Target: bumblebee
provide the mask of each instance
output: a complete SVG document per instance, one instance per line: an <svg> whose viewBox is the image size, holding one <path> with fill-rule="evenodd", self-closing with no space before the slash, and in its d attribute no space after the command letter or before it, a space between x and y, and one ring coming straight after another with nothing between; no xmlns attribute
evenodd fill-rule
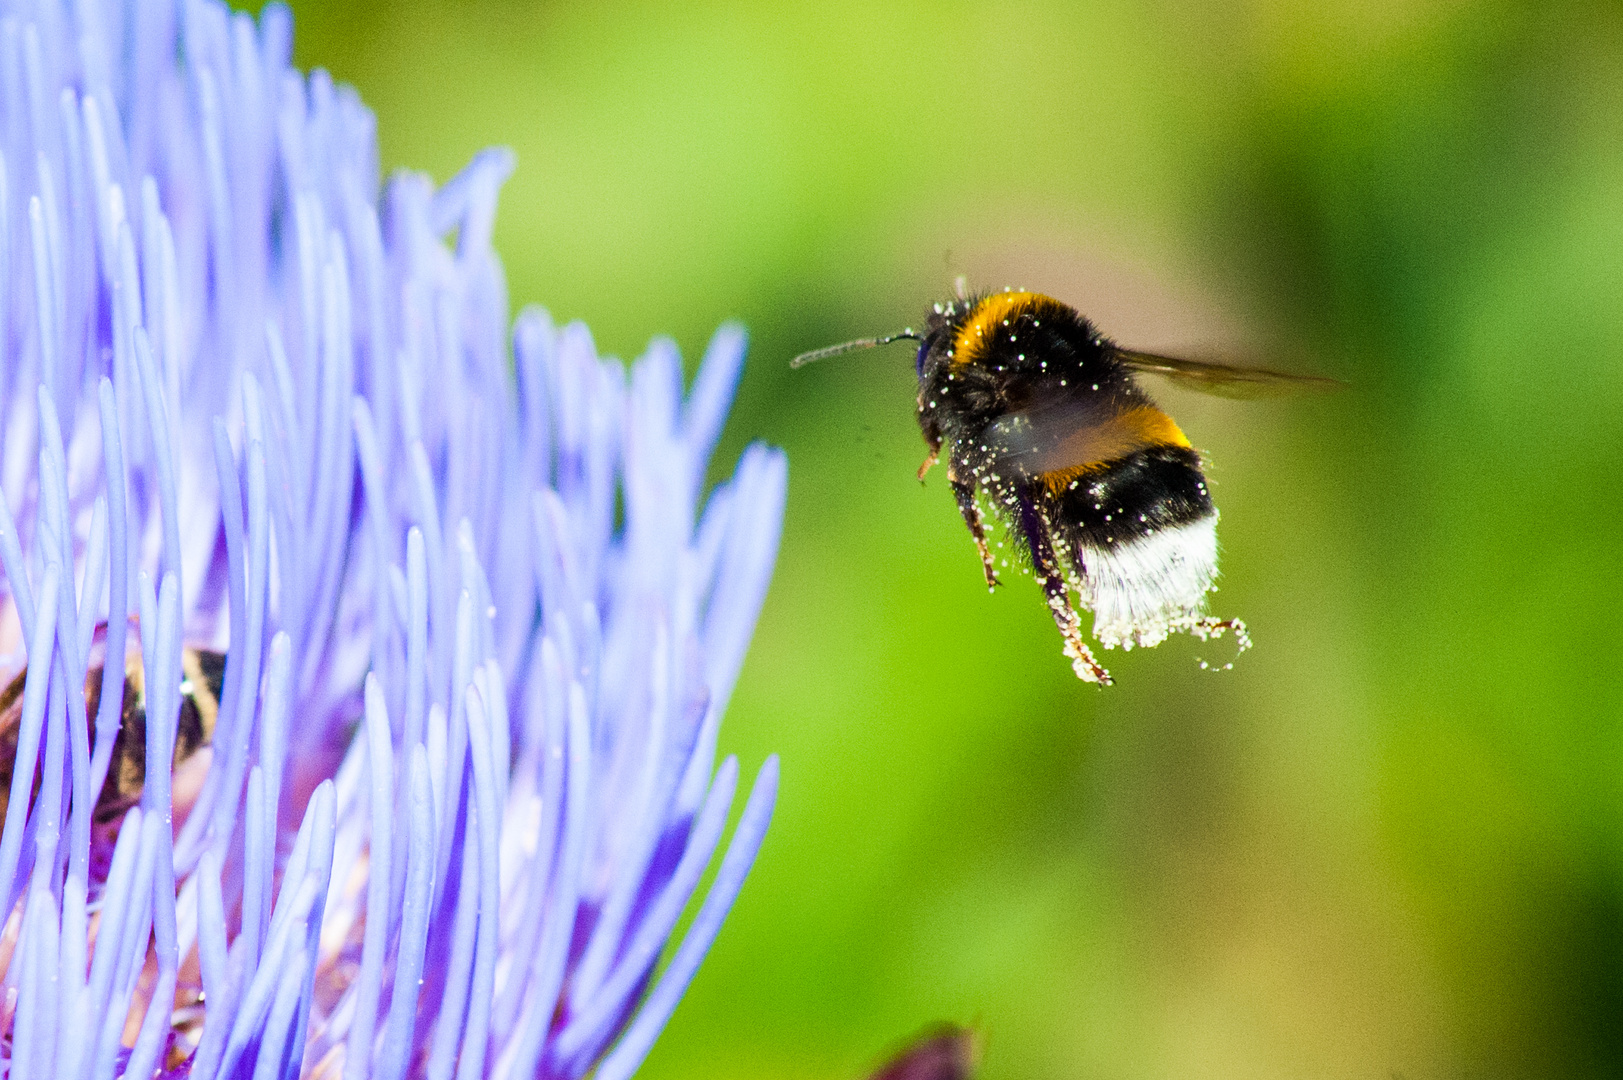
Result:
<svg viewBox="0 0 1623 1080"><path fill-rule="evenodd" d="M1083 641L1079 607L1094 614L1093 636L1107 648L1157 645L1176 631L1206 639L1233 631L1240 652L1250 645L1243 622L1206 615L1206 597L1217 577L1216 511L1197 449L1137 383L1137 373L1158 374L1197 389L1239 397L1276 387L1338 385L1332 380L1192 361L1125 349L1107 338L1074 308L1042 294L1009 290L935 304L922 333L909 330L803 354L794 367L843 352L909 339L919 341L917 416L928 449L919 480L945 455L948 482L979 554L989 590L999 584L981 505L983 496L1006 522L1017 546L1028 555L1075 671L1082 680L1109 686L1112 678Z"/></svg>
<svg viewBox="0 0 1623 1080"><path fill-rule="evenodd" d="M146 706L143 663L137 642L126 654L124 687L117 732L106 777L92 812L92 825L100 832L117 825L126 811L140 801L146 778ZM226 660L223 654L187 647L182 652L181 704L177 722L173 767L176 771L213 741ZM25 667L0 692L0 820L4 820L16 760L21 723L23 692L27 675ZM85 689L89 740L94 753L94 720L99 707L103 663L93 663L86 674ZM42 779L36 769L32 795L37 795Z"/></svg>

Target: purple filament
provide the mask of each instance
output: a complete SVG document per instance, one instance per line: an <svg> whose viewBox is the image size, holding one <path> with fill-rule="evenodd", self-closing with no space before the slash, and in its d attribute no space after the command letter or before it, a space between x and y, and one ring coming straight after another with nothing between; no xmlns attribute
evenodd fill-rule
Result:
<svg viewBox="0 0 1623 1080"><path fill-rule="evenodd" d="M18 0L0 24L0 680L27 673L14 713L18 749L0 841L0 891L18 934L6 977L18 992L4 1066L15 1077L286 1077L317 1067L361 1078L626 1077L640 1065L698 968L755 860L776 799L777 760L763 765L730 842L722 843L740 772L716 741L776 560L787 478L782 452L755 444L713 491L704 484L742 368L746 336L732 325L717 332L687 390L676 346L657 339L633 365L599 356L588 330L529 307L513 318L491 232L512 154L490 149L440 189L415 173L380 180L373 118L351 89L291 67L291 16L274 4L256 19L213 0ZM202 780L171 777L183 708L198 707L193 650L225 655ZM121 822L96 820L97 795L139 766L145 785ZM113 756L129 681L140 677L146 742ZM679 944L671 937L721 848L716 877ZM87 676L100 704L86 717Z"/></svg>

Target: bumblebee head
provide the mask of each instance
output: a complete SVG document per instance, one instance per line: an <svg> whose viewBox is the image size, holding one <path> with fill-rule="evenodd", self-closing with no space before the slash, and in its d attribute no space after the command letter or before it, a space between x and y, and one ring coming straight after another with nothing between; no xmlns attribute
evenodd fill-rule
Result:
<svg viewBox="0 0 1623 1080"><path fill-rule="evenodd" d="M957 325L963 318L969 307L968 301L960 298L955 300L936 304L926 317L925 330L921 338L916 360L916 372L922 383L925 377L926 365L932 351L939 343L950 343Z"/></svg>

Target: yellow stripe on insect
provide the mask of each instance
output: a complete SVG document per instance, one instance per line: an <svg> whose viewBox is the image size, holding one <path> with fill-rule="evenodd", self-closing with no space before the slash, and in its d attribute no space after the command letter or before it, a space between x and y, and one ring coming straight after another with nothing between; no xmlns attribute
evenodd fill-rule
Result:
<svg viewBox="0 0 1623 1080"><path fill-rule="evenodd" d="M999 326L1024 314L1025 310L1044 301L1052 303L1048 298L1031 292L1006 292L993 294L980 301L955 337L952 354L952 363L956 366L978 363L996 333Z"/></svg>
<svg viewBox="0 0 1623 1080"><path fill-rule="evenodd" d="M1189 441L1171 417L1157 408L1146 406L1124 412L1101 424L1081 429L1057 448L1054 458L1068 457L1070 461L1062 467L1043 472L1039 479L1051 494L1061 494L1088 473L1102 470L1135 452L1157 446L1190 447Z"/></svg>

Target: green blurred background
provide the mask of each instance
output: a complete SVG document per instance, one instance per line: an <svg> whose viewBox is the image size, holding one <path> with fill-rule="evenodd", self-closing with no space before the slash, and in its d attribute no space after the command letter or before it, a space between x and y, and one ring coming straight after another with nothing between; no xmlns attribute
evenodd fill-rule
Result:
<svg viewBox="0 0 1623 1080"><path fill-rule="evenodd" d="M780 568L722 738L751 771L774 748L785 760L779 815L736 911L643 1076L854 1079L909 1031L948 1017L981 1027L985 1079L1578 1077L1623 1076L1623 362L1623 12L1613 3L1458 0L905 4L532 3L296 2L298 61L354 83L377 112L384 162L447 177L487 143L518 151L496 232L514 297L590 323L603 350L632 358L654 333L672 333L691 360L720 320L741 318L754 337L726 456L757 436L789 448L792 484ZM1351 383L1330 398L1243 403L1161 394L1210 463L1223 516L1224 576L1215 610L1248 619L1258 645L1230 674L1197 669L1229 650L1178 638L1155 650L1105 656L1120 682L1107 692L1077 683L1029 578L990 598L942 477L920 488L909 352L870 353L791 374L785 361L799 351L916 322L961 272L977 287L1030 286L1078 305L1117 338L1147 348L1238 351Z"/></svg>

